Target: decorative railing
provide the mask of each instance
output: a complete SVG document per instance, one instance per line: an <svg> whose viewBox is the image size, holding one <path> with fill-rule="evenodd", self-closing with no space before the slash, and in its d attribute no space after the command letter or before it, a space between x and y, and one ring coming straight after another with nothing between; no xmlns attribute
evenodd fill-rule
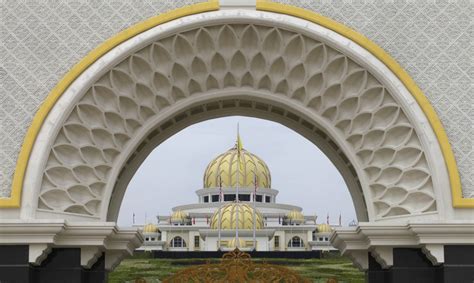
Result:
<svg viewBox="0 0 474 283"><path fill-rule="evenodd" d="M251 260L250 254L243 252L236 248L235 250L224 254L220 263L208 263L184 269L165 279L163 282L235 282L286 282L290 283L297 282L311 282L311 281L298 275L295 271L282 266L270 264L263 262L256 262Z"/></svg>

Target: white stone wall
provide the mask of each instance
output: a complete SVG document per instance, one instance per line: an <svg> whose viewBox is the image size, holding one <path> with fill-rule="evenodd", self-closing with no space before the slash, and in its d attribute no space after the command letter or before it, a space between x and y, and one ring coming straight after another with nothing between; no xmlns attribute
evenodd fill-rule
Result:
<svg viewBox="0 0 474 283"><path fill-rule="evenodd" d="M180 7L202 1L203 0L150 0L138 1L116 0L112 1L98 0L64 0L50 1L32 0L28 1L0 0L0 152L0 197L6 197L10 195L11 183L19 151L29 125L35 113L44 99L60 79L89 52L101 43L119 32L139 22L161 13Z"/></svg>
<svg viewBox="0 0 474 283"><path fill-rule="evenodd" d="M124 0L106 1L44 1L34 0L29 1L1 0L0 8L0 114L0 197L8 197L17 157L28 126L40 104L54 86L68 70L97 45L122 30L153 15L192 3L197 0L128 1ZM381 46L401 64L415 80L433 104L445 127L455 152L460 172L465 197L474 197L474 169L474 156L472 148L474 113L472 89L474 75L473 60L474 55L473 40L473 1L466 1L374 1L355 0L345 1L286 0L286 3L312 10L338 21L360 32Z"/></svg>

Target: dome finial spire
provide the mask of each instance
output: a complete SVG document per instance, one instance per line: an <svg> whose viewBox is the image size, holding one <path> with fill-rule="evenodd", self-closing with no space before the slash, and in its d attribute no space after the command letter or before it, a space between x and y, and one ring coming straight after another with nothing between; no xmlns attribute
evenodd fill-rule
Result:
<svg viewBox="0 0 474 283"><path fill-rule="evenodd" d="M239 154L240 155L242 148L242 142L240 136L239 127L239 123L237 123L237 134L236 147Z"/></svg>

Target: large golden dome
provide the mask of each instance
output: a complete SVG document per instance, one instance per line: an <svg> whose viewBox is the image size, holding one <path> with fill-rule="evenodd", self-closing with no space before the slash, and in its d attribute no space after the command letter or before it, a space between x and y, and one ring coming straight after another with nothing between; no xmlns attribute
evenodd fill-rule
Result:
<svg viewBox="0 0 474 283"><path fill-rule="evenodd" d="M238 213L238 229L247 230L253 230L253 213L254 209L250 205L243 203L238 203L234 202L225 204L215 211L211 219L211 229L219 229L219 217L221 225L220 228L223 230L227 230L236 229L237 217ZM256 226L255 224L256 229L262 229L264 226L263 218L261 214L256 209L255 214Z"/></svg>
<svg viewBox="0 0 474 283"><path fill-rule="evenodd" d="M242 187L248 187L253 188L255 185L255 174L257 179L258 188L271 188L271 177L269 169L265 162L260 158L254 154L242 148L239 137L236 146L221 154L212 160L207 167L204 174L204 188L216 188L220 187L220 178L222 183L222 188L233 188L237 186ZM240 167L239 164L239 152L240 154Z"/></svg>

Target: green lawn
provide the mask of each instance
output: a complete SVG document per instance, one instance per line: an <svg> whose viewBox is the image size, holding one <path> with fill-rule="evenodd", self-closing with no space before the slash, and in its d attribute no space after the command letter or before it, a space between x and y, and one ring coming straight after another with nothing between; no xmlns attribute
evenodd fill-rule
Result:
<svg viewBox="0 0 474 283"><path fill-rule="evenodd" d="M113 272L109 274L109 282L115 283L132 282L138 278L142 278L146 279L148 283L157 282L173 274L179 270L197 264L204 264L208 261L215 263L220 262L220 259L153 259L149 258L145 255L138 255L133 258L125 259L121 263ZM337 279L339 283L347 282L354 283L360 283L364 282L364 273L360 272L352 266L350 260L344 257L334 256L329 258L319 259L264 259L267 263L283 265L298 272L303 277L313 280L313 282L325 282L330 278ZM252 259L256 261L260 261L263 259Z"/></svg>

